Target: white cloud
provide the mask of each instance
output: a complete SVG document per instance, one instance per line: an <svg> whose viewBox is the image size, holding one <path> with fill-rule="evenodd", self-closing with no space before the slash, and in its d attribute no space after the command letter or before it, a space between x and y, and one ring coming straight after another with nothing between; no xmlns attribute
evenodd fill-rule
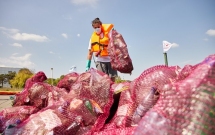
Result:
<svg viewBox="0 0 215 135"><path fill-rule="evenodd" d="M89 5L93 7L96 7L98 4L99 0L71 0L72 3L76 5Z"/></svg>
<svg viewBox="0 0 215 135"><path fill-rule="evenodd" d="M22 45L18 43L13 43L12 46L18 47L22 47Z"/></svg>
<svg viewBox="0 0 215 135"><path fill-rule="evenodd" d="M30 60L31 54L26 54L23 56L16 57L15 55L17 55L16 53L14 56L14 54L8 58L0 58L0 65L2 65L10 67L22 67L31 68L35 66L35 64Z"/></svg>
<svg viewBox="0 0 215 135"><path fill-rule="evenodd" d="M38 35L34 34L22 33L20 33L18 29L9 29L4 27L0 27L0 30L6 35L11 38L15 40L22 40L27 41L25 40L30 40L38 42L43 42L48 40L49 39L45 36Z"/></svg>
<svg viewBox="0 0 215 135"><path fill-rule="evenodd" d="M77 37L80 37L80 34L77 34Z"/></svg>
<svg viewBox="0 0 215 135"><path fill-rule="evenodd" d="M207 31L206 34L208 34L210 36L215 36L215 30L211 29Z"/></svg>
<svg viewBox="0 0 215 135"><path fill-rule="evenodd" d="M48 53L53 54L55 53L51 51Z"/></svg>
<svg viewBox="0 0 215 135"><path fill-rule="evenodd" d="M172 43L172 47L174 48L175 47L179 47L179 45L175 43Z"/></svg>
<svg viewBox="0 0 215 135"><path fill-rule="evenodd" d="M18 33L20 31L17 29L9 29L4 27L0 27L0 30L5 32L8 33Z"/></svg>
<svg viewBox="0 0 215 135"><path fill-rule="evenodd" d="M65 38L67 39L68 38L67 34L63 33L61 35Z"/></svg>
<svg viewBox="0 0 215 135"><path fill-rule="evenodd" d="M30 40L38 42L43 42L48 40L49 39L45 36L42 36L34 34L22 33L17 33L14 35L10 37L16 40Z"/></svg>

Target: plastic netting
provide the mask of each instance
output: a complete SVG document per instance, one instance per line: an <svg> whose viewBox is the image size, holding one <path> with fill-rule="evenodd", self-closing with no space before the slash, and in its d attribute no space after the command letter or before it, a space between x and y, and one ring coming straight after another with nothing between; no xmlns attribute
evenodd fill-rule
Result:
<svg viewBox="0 0 215 135"><path fill-rule="evenodd" d="M131 121L131 125L136 125L149 109L155 104L159 97L159 92L163 87L166 84L171 83L171 80L176 78L176 76L177 76L175 71L165 66L159 65L161 66L155 66L150 68L146 70L136 79L131 83L130 89L131 97L134 102L130 108L131 114L130 112Z"/></svg>
<svg viewBox="0 0 215 135"><path fill-rule="evenodd" d="M95 132L100 130L104 125L106 120L109 115L109 111L113 102L113 91L111 88L112 82L108 75L94 69L91 69L87 72L83 73L79 75L76 81L74 81L68 93L64 88L60 88L50 85L46 83L36 82L24 91L28 94L25 94L26 97L22 99L22 103L28 101L28 105L37 108L39 111L33 114L24 121L20 123L11 123L11 125L6 125L3 123L5 129L5 133L10 134L27 134L51 134L60 135L87 134L91 134ZM11 126L13 124L16 126Z"/></svg>
<svg viewBox="0 0 215 135"><path fill-rule="evenodd" d="M58 82L57 87L61 88L65 88L69 93L71 87L73 84L74 83L75 83L78 78L79 74L75 72L72 72L68 74L63 77L63 79L62 79Z"/></svg>
<svg viewBox="0 0 215 135"><path fill-rule="evenodd" d="M165 85L160 94L160 97L154 108L161 116L161 117L165 117L163 121L169 121L169 125L165 124L166 127L168 127L166 134L183 135L211 135L215 134L215 75L215 55L212 55L204 60L202 63L198 64L192 72L183 80L170 84ZM145 124L142 124L141 128L144 128L144 125L148 124L146 121ZM160 128L164 128L164 124L160 124ZM151 135L155 131L150 131ZM148 115L153 115L148 112ZM143 131L142 134L146 134Z"/></svg>
<svg viewBox="0 0 215 135"><path fill-rule="evenodd" d="M24 89L20 93L16 94L16 97L14 101L13 106L18 106L27 104L28 102L26 98L28 96L28 91L32 86L33 85L38 82L42 82L46 80L47 78L44 72L40 71L41 72L36 73L34 76L26 80ZM25 100L26 99L26 102Z"/></svg>
<svg viewBox="0 0 215 135"><path fill-rule="evenodd" d="M131 121L132 111L133 113L132 107L134 106L134 102L132 98L131 97L130 91L128 90L126 90L121 92L120 97L118 108L115 115L111 121L110 120L110 125L116 128L120 128L127 127L131 126Z"/></svg>
<svg viewBox="0 0 215 135"><path fill-rule="evenodd" d="M96 132L92 135L132 135L134 131L135 128L133 127L127 127L123 128L117 128L105 130L105 131Z"/></svg>
<svg viewBox="0 0 215 135"><path fill-rule="evenodd" d="M116 115L110 123L106 124L102 130L96 134L113 135L111 134L123 135L127 134L144 135L211 135L215 134L215 63L215 55L211 55L202 62L193 66L187 65L183 68L175 67L157 66L150 68L145 71L137 78L131 82L129 91L122 91ZM132 122L136 112L143 113L136 116L140 116L138 124L131 129ZM127 131L128 127L130 129L129 133ZM121 118L118 114L121 114Z"/></svg>
<svg viewBox="0 0 215 135"><path fill-rule="evenodd" d="M110 35L110 39L109 44L107 48L108 49L108 53L111 59L111 64L112 68L122 73L127 73L131 74L131 73L133 70L133 66L132 61L130 57L128 52L127 45L124 40L122 35L115 30L112 30L111 34Z"/></svg>
<svg viewBox="0 0 215 135"><path fill-rule="evenodd" d="M50 101L57 101L63 97L61 96L64 96L68 94L66 90L64 89L53 86L46 83L37 82L23 92L17 95L16 96L16 101L14 105L15 106L25 105L29 105L34 106L40 109L44 108L48 106L48 104L54 104Z"/></svg>
<svg viewBox="0 0 215 135"><path fill-rule="evenodd" d="M65 78L62 88L49 85L40 81L30 81L32 85L27 85L23 92L17 95L15 106L5 109L0 112L0 127L2 134L13 134L20 135L37 134L74 135L157 135L215 135L215 55L211 55L203 61L193 66L188 64L182 68L175 66L169 67L160 65L152 67L146 70L137 78L131 82L127 82L114 84L107 75L95 69L91 69L87 72L81 74L69 84ZM113 99L116 95L120 97L116 112L111 120L107 120L112 112ZM65 86L69 86L66 91Z"/></svg>
<svg viewBox="0 0 215 135"><path fill-rule="evenodd" d="M75 94L77 98L78 97L82 99L93 99L99 106L103 112L98 117L96 121L92 126L91 132L99 131L104 125L107 118L109 114L109 111L113 103L113 91L111 88L112 82L108 75L104 74L104 73L99 71L92 68L90 71L83 73L79 76L78 80L73 85L71 88L72 89L70 93L71 94Z"/></svg>
<svg viewBox="0 0 215 135"><path fill-rule="evenodd" d="M3 132L6 127L10 126L8 125L19 124L25 120L32 114L38 111L39 110L35 107L31 106L18 106L16 107L12 107L3 109L0 114L0 132Z"/></svg>

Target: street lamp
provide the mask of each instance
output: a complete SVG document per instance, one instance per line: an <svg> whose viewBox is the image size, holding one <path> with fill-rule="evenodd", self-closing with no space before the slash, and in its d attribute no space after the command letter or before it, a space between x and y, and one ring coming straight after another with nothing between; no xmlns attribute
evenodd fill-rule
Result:
<svg viewBox="0 0 215 135"><path fill-rule="evenodd" d="M51 76L52 86L53 84L53 68L51 68Z"/></svg>

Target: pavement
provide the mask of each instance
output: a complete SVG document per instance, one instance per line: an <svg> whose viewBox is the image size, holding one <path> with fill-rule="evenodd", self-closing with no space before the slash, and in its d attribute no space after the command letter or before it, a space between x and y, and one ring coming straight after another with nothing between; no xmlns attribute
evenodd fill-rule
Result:
<svg viewBox="0 0 215 135"><path fill-rule="evenodd" d="M0 110L1 112L4 108L8 108L12 106L13 99L11 99L12 96L12 98L15 96L13 95L0 95Z"/></svg>

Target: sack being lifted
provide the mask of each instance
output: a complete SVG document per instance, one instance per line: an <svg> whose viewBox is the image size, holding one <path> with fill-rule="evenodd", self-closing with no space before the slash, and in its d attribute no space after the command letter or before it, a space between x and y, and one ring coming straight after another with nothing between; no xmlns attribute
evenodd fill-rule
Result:
<svg viewBox="0 0 215 135"><path fill-rule="evenodd" d="M111 64L112 68L122 73L127 73L131 74L132 70L133 70L133 66L132 61L130 57L128 52L127 45L124 40L122 35L115 30L111 30L113 31L109 33L109 35L110 39L108 47L107 46L108 53L111 59Z"/></svg>

